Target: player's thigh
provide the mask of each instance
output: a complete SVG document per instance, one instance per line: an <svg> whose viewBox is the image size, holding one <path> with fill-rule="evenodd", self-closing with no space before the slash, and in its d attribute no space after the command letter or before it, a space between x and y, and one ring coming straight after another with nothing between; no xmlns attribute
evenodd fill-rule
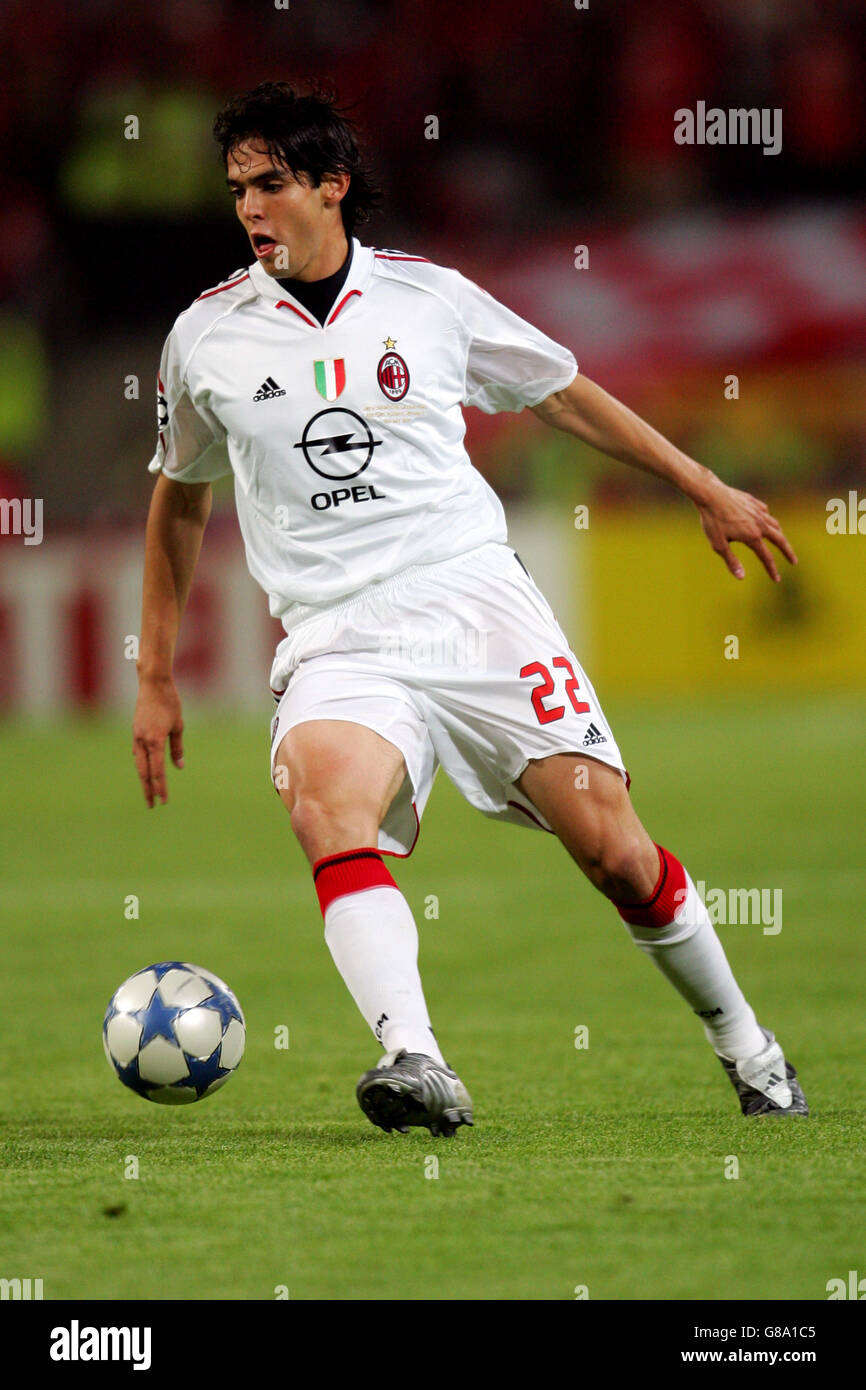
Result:
<svg viewBox="0 0 866 1390"><path fill-rule="evenodd" d="M572 857L596 885L615 896L621 893L637 898L651 894L657 877L659 852L636 814L621 772L601 761L573 753L559 753L530 762L516 784L538 809Z"/></svg>
<svg viewBox="0 0 866 1390"><path fill-rule="evenodd" d="M314 719L299 723L288 730L281 742L275 758L275 769L284 773L276 782L279 794L290 813L297 814L302 802L343 815L352 810L375 817L377 828L407 774L403 754L395 745L367 726L343 720Z"/></svg>

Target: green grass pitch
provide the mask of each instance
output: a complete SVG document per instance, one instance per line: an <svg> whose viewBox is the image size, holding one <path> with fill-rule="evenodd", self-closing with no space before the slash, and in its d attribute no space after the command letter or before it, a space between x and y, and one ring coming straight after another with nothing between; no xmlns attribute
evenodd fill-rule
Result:
<svg viewBox="0 0 866 1390"><path fill-rule="evenodd" d="M442 1046L475 1098L476 1127L449 1141L380 1133L359 1112L353 1086L379 1052L329 960L308 871L267 778L267 708L259 725L206 721L187 711L187 769L172 775L170 805L147 813L136 784L126 725L78 722L47 731L5 728L2 921L5 986L0 1028L0 1276L43 1278L45 1298L274 1299L449 1299L571 1300L582 1285L591 1299L825 1299L827 1280L866 1268L863 1239L864 1009L862 786L866 732L857 698L795 698L612 704L608 710L633 778L632 797L649 831L710 885L783 889L783 930L770 936L757 924L719 928L757 1016L774 1029L799 1068L814 1114L808 1121L746 1121L694 1018L549 836L489 822L469 808L440 774L413 859L392 866L420 921L425 988ZM105 1004L122 978L153 961L179 957L217 971L237 991L248 1021L247 1053L238 1073L216 1097L185 1109L152 1106L123 1089L107 1068L99 1036ZM125 917L125 900L138 896L139 920ZM577 1025L588 1028L589 1047L574 1047ZM289 1028L289 1049L274 1046L281 1025ZM424 919L429 897L438 898L438 919Z"/></svg>

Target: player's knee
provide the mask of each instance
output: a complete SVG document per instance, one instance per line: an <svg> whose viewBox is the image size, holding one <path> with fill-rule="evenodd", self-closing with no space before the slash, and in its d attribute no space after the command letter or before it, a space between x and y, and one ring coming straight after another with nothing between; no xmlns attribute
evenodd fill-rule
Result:
<svg viewBox="0 0 866 1390"><path fill-rule="evenodd" d="M619 832L600 839L586 866L586 874L601 893L615 901L642 901L652 893L657 875L657 853L648 854L646 838L636 834Z"/></svg>
<svg viewBox="0 0 866 1390"><path fill-rule="evenodd" d="M378 832L375 815L365 806L331 802L328 798L301 792L296 796L290 813L292 830L310 862L342 851L376 843Z"/></svg>

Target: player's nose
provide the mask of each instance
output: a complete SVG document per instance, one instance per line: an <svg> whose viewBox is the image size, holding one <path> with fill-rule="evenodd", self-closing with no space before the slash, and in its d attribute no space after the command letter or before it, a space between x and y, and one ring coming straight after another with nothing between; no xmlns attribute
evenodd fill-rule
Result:
<svg viewBox="0 0 866 1390"><path fill-rule="evenodd" d="M242 218L248 222L252 222L261 218L262 212L257 200L255 190L246 190L240 201L239 207Z"/></svg>

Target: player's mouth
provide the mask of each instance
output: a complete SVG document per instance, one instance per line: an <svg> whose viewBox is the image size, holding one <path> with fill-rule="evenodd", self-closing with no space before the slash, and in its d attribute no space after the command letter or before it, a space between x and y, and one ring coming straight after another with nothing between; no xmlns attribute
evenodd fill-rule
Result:
<svg viewBox="0 0 866 1390"><path fill-rule="evenodd" d="M272 254L276 248L277 244L276 240L267 234L262 233L252 234L251 240L256 254L259 258L264 258Z"/></svg>

